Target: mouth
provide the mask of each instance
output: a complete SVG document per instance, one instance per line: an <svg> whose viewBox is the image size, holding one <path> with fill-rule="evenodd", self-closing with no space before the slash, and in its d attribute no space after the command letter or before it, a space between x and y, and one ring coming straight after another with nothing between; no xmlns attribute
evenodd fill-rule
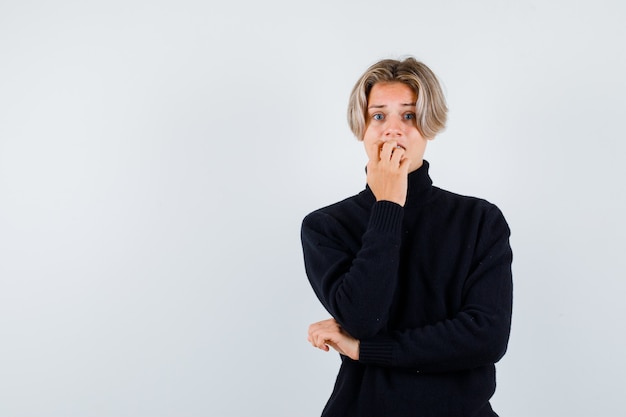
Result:
<svg viewBox="0 0 626 417"><path fill-rule="evenodd" d="M406 148L403 146L398 144L394 149L401 149L405 151L406 151ZM382 151L382 146L379 147L379 152Z"/></svg>
<svg viewBox="0 0 626 417"><path fill-rule="evenodd" d="M406 152L406 148L402 145L397 143L396 144L391 150L391 155L393 155L395 150L401 149L404 152ZM378 153L380 156L383 148L383 146L384 142L383 144L379 144L378 149Z"/></svg>

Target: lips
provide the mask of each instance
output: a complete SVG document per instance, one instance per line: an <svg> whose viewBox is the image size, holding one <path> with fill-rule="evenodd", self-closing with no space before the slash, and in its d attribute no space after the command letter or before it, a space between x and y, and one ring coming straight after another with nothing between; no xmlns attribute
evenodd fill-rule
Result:
<svg viewBox="0 0 626 417"><path fill-rule="evenodd" d="M396 145L394 149L401 149L405 151L406 151L406 149L403 145L397 144ZM383 151L382 150L382 146L379 146L379 152ZM393 154L393 149L392 152Z"/></svg>

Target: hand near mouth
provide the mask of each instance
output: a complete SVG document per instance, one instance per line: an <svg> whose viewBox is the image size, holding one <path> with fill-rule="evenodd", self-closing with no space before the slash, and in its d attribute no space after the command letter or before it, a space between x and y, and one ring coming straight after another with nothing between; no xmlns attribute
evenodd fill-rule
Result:
<svg viewBox="0 0 626 417"><path fill-rule="evenodd" d="M367 165L367 182L377 201L385 200L393 202L403 206L406 201L408 181L407 178L411 161L405 157L405 148L399 145L394 141L384 142L380 149L376 158L371 158Z"/></svg>

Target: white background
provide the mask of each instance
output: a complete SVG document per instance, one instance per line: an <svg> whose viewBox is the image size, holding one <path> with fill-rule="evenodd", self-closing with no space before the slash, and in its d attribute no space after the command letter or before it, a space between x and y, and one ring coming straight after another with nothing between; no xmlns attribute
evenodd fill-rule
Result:
<svg viewBox="0 0 626 417"><path fill-rule="evenodd" d="M498 389L492 403L501 416L622 416L626 377L624 216L626 212L623 123L626 106L626 15L622 1L309 1L82 1L2 0L0 7L0 416L272 416L318 416L330 393L339 363L337 355L312 349L306 342L307 324L326 318L305 277L299 237L301 219L310 211L358 192L364 185L365 152L349 131L344 117L349 93L359 75L376 60L412 55L428 64L441 79L450 106L449 127L430 144L426 154L435 186L485 198L500 206L511 226L514 255L515 305L509 352L498 365Z"/></svg>

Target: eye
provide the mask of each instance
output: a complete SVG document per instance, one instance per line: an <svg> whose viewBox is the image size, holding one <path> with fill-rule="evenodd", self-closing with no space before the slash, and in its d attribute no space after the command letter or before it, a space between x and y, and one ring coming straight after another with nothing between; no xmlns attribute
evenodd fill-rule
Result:
<svg viewBox="0 0 626 417"><path fill-rule="evenodd" d="M371 117L373 120L377 120L379 121L384 119L384 115L381 113L376 113L371 116Z"/></svg>
<svg viewBox="0 0 626 417"><path fill-rule="evenodd" d="M404 119L407 120L411 120L415 119L416 116L415 113L405 113L404 115Z"/></svg>

